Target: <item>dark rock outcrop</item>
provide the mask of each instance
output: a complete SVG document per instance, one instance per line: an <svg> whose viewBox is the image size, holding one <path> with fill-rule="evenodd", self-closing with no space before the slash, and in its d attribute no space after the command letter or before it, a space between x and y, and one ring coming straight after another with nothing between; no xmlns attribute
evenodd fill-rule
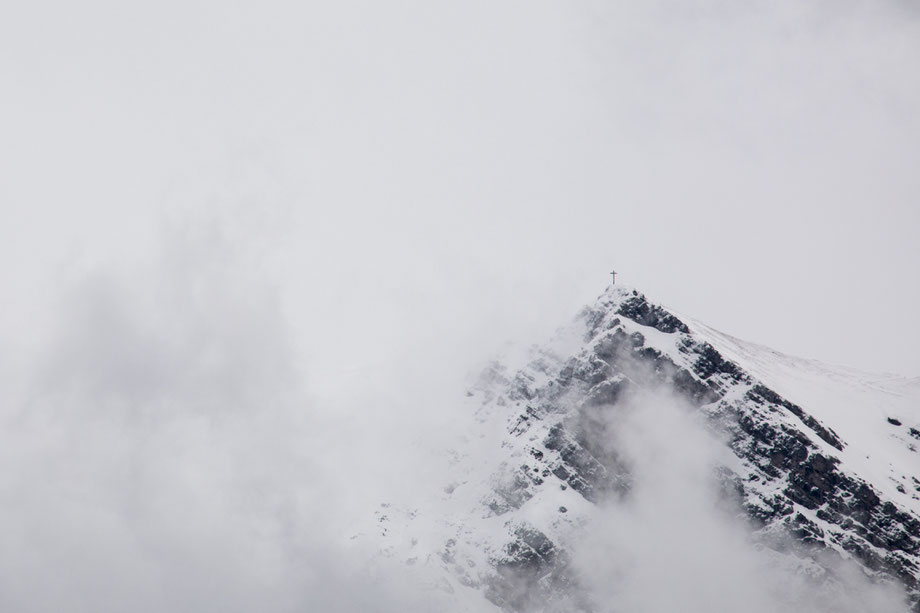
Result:
<svg viewBox="0 0 920 613"><path fill-rule="evenodd" d="M723 434L744 470L721 467L719 477L725 491L742 506L753 524L766 531L778 528L803 545L851 552L868 570L899 579L911 591L915 604L920 598L918 558L920 551L920 519L884 497L869 484L843 471L837 454L847 446L840 436L801 407L755 380L711 345L697 339L683 322L635 291L619 300L605 303L605 309L586 309L583 313L585 348L578 354L560 359L554 369L543 362L536 370L550 377L549 384L534 385L535 378L523 371L508 382L507 397L527 404L508 429L513 437L529 436L536 426L546 433L532 444L527 462L495 499L495 512L520 507L542 487L571 488L592 503L629 495L632 480L630 467L610 444L615 415L641 391L666 389L706 416L712 429ZM526 611L535 597L546 599L574 581L564 562L564 555L545 534L529 526L516 531L501 560L496 562L497 579L489 586L490 599L508 611ZM649 345L643 328L676 335L675 352L667 354ZM920 440L920 432L910 427L910 435ZM623 319L643 326L626 325ZM889 418L893 426L901 421Z"/></svg>

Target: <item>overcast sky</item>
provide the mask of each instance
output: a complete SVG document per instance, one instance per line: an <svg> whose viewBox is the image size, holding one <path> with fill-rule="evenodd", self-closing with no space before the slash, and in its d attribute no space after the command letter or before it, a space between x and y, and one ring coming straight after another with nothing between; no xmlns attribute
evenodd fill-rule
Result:
<svg viewBox="0 0 920 613"><path fill-rule="evenodd" d="M622 281L723 331L804 356L915 376L920 373L920 287L915 276L920 258L920 14L911 2L526 2L297 2L19 3L6 9L0 32L0 66L6 83L0 101L0 248L4 330L33 332L39 312L60 285L88 272L137 265L163 246L165 233L208 226L274 280L316 351L359 334L387 360L392 343L476 344L483 358L492 350L483 339L538 340L602 290L615 267Z"/></svg>

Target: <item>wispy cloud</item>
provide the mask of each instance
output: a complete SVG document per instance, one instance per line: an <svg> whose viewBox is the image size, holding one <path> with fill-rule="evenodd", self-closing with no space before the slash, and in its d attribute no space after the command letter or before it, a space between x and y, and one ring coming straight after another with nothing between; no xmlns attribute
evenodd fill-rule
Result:
<svg viewBox="0 0 920 613"><path fill-rule="evenodd" d="M585 527L583 538L572 557L601 611L689 611L815 612L906 611L905 595L897 583L872 581L854 562L846 561L835 553L803 547L784 534L756 534L728 489L720 484L718 468L737 462L723 441L705 426L702 415L666 390L635 394L629 401L607 411L608 445L629 462L634 483L628 497L602 506Z"/></svg>

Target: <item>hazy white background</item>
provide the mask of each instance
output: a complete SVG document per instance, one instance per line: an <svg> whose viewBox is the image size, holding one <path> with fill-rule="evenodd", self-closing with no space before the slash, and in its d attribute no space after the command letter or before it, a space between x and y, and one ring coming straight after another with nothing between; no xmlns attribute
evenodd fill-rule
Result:
<svg viewBox="0 0 920 613"><path fill-rule="evenodd" d="M179 225L206 223L282 283L286 302L298 304L296 321L326 352L334 339L376 346L437 335L441 347L484 336L537 337L601 291L611 268L653 296L726 332L801 355L915 376L920 373L917 266L920 261L920 68L920 13L911 2L547 2L301 2L19 3L6 8L0 31L4 94L0 96L3 328L31 329L35 307L66 280L92 270L144 260L162 241L164 215Z"/></svg>
<svg viewBox="0 0 920 613"><path fill-rule="evenodd" d="M569 2L161 2L148 4L35 2L5 6L0 24L0 385L2 405L0 512L10 535L0 553L0 599L11 610L120 610L142 598L152 610L222 610L277 598L262 610L292 608L337 582L315 572L339 572L323 551L336 546L334 521L393 489L421 486L416 442L437 448L462 378L509 341L538 342L605 287L611 267L654 298L730 333L796 354L913 376L920 374L920 288L915 277L920 255L920 13L911 2Z"/></svg>

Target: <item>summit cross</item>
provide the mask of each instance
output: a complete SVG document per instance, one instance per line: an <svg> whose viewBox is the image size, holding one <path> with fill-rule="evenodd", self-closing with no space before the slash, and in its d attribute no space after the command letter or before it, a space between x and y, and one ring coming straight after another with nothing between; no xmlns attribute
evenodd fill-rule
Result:
<svg viewBox="0 0 920 613"><path fill-rule="evenodd" d="M612 284L615 284L616 271L611 271L612 280Z"/></svg>

